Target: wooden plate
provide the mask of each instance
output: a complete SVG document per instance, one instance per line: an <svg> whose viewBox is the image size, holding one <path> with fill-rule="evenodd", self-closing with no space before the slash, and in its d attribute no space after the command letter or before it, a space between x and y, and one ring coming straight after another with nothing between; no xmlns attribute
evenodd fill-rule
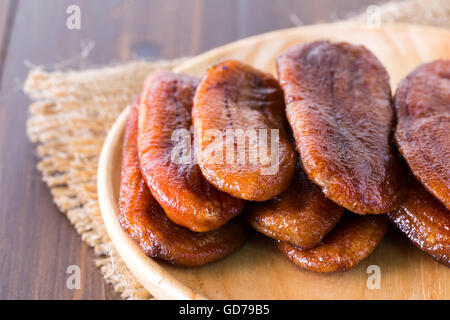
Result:
<svg viewBox="0 0 450 320"><path fill-rule="evenodd" d="M297 268L277 252L272 240L255 234L242 250L221 261L201 267L191 268L174 267L154 260L144 255L133 241L122 231L116 216L119 187L123 130L128 112L128 108L119 117L106 139L100 158L98 172L98 194L104 223L114 245L135 277L157 298L194 299L208 298L219 299L419 299L450 298L450 269L438 263L412 245L398 232L392 232L372 254L351 271L328 274L318 274ZM365 45L380 59L390 73L393 91L398 82L415 67L422 63L440 58L450 58L450 31L431 27L404 24L386 25L376 31L361 25L343 24L320 25L282 30L245 39L213 50L189 60L175 71L200 76L206 68L217 61L228 58L239 59L268 72L275 73L275 56L293 44L321 39L327 39ZM380 289L371 287L374 269L379 271Z"/></svg>

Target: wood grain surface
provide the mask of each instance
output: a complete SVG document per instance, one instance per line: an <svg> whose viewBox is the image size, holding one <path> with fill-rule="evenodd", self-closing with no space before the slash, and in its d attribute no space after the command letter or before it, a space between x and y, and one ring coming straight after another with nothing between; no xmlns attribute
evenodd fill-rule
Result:
<svg viewBox="0 0 450 320"><path fill-rule="evenodd" d="M0 299L115 299L119 298L103 280L102 275L93 263L93 252L82 241L65 217L59 213L52 201L50 193L36 168L37 160L33 146L27 139L25 128L29 102L22 92L21 87L31 65L43 65L48 69L82 68L129 60L135 57L155 59L195 55L210 49L241 38L302 23L306 24L344 18L353 11L364 10L368 5L381 1L361 0L228 0L58 0L0 0L0 250ZM81 30L68 30L65 23L67 18L66 9L72 3L81 7L82 19ZM81 290L69 290L66 285L67 276L66 271L69 265L78 265L81 269ZM87 58L80 59L81 47L91 40L96 44Z"/></svg>

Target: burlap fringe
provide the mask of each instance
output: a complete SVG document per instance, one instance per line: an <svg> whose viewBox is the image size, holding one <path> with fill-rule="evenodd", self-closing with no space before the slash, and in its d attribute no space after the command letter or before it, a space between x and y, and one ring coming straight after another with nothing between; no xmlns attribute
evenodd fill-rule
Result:
<svg viewBox="0 0 450 320"><path fill-rule="evenodd" d="M97 200L96 183L97 164L100 151L108 130L124 107L140 92L143 80L150 73L159 68L172 69L180 60L170 61L147 62L137 61L118 66L74 72L58 72L48 73L39 68L31 71L25 84L25 91L32 99L37 101L30 106L30 117L27 124L28 135L31 141L37 143L37 153L42 160L37 165L51 191L54 201L60 210L65 213L84 241L94 248L97 255L96 264L101 270L105 278L124 299L147 299L152 297L131 274L109 240L103 224ZM450 28L450 0L412 0L386 4L379 7L381 22L412 22ZM363 21L368 18L367 14L363 14L353 19Z"/></svg>

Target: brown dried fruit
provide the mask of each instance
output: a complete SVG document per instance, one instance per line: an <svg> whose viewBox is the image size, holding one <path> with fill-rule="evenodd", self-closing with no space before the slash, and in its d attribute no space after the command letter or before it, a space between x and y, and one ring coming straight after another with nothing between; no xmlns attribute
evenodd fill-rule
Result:
<svg viewBox="0 0 450 320"><path fill-rule="evenodd" d="M137 108L133 107L130 112L125 132L123 151L118 217L122 227L148 256L161 259L173 264L191 266L197 266L220 259L230 254L242 246L246 239L246 228L239 220L233 220L218 230L205 233L193 232L174 223L168 219L163 210L151 194L140 172L137 151L137 135L138 113Z"/></svg>
<svg viewBox="0 0 450 320"><path fill-rule="evenodd" d="M308 250L302 250L285 242L278 242L278 248L290 261L303 268L317 272L323 272L346 271L352 268L372 253L384 237L388 229L388 225L386 216L369 216L360 216L354 215L348 219L344 218L325 238L323 244Z"/></svg>
<svg viewBox="0 0 450 320"><path fill-rule="evenodd" d="M252 226L258 231L274 239L288 242L302 249L309 249L319 244L327 233L331 231L342 216L345 210L326 198L318 187L308 180L300 165L298 165L294 179L290 186L283 193L268 201L251 203L248 212L247 219Z"/></svg>
<svg viewBox="0 0 450 320"><path fill-rule="evenodd" d="M203 232L217 229L242 211L245 202L218 190L204 178L194 157L189 155L193 133L191 117L193 98L198 81L195 77L175 74L167 71L162 71L153 74L146 80L139 107L139 131L138 138L139 156L142 173L153 195L163 208L169 218L176 223L197 232Z"/></svg>
<svg viewBox="0 0 450 320"><path fill-rule="evenodd" d="M418 181L414 181L409 184L408 197L406 201L402 204L400 208L388 214L391 220L417 247L426 252L438 261L450 267L450 211L423 188Z"/></svg>
<svg viewBox="0 0 450 320"><path fill-rule="evenodd" d="M257 201L267 200L279 194L289 186L295 170L296 156L285 129L286 124L282 91L277 81L270 75L259 71L238 61L227 60L208 69L196 92L194 100L193 117L195 136L198 142L197 157L201 170L206 179L220 190L242 199ZM278 144L276 138L277 133L279 138ZM267 139L267 145L263 139Z"/></svg>
<svg viewBox="0 0 450 320"><path fill-rule="evenodd" d="M398 157L390 142L393 123L393 112L388 74L376 57L363 46L354 46L347 43L331 43L326 40L293 46L278 57L277 64L280 83L284 90L287 107L287 116L293 131L297 147L306 173L313 182L320 186L327 197L341 206L360 214L374 214L385 213L394 209L399 205L403 197L401 191L402 167Z"/></svg>
<svg viewBox="0 0 450 320"><path fill-rule="evenodd" d="M439 60L421 65L413 71L400 83L396 93L395 103L398 121L395 134L395 139L401 153L416 177L425 187L431 193L450 210L450 140L448 136L450 132L450 60Z"/></svg>

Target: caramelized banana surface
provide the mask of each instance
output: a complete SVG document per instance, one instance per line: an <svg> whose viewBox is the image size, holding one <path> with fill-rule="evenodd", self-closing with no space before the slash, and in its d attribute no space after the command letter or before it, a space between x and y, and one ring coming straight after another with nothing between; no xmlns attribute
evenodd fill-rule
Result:
<svg viewBox="0 0 450 320"><path fill-rule="evenodd" d="M418 181L414 181L409 186L409 190L407 200L402 204L400 208L388 214L390 219L410 240L416 246L430 255L438 261L450 267L450 211L423 188Z"/></svg>
<svg viewBox="0 0 450 320"><path fill-rule="evenodd" d="M354 46L347 43L333 43L326 41L317 41L310 43L297 45L289 49L278 57L277 64L280 83L284 90L285 96L287 116L293 131L297 147L306 173L311 180L318 185L329 199L353 212L360 214L375 214L386 213L396 208L403 199L401 182L403 173L401 163L390 141L394 117L388 74L376 57L363 46Z"/></svg>
<svg viewBox="0 0 450 320"><path fill-rule="evenodd" d="M450 129L450 60L439 60L421 65L413 71L400 83L395 96L395 103L398 121L395 134L395 140L401 153L416 177L425 187L431 193L450 210L450 141L449 137Z"/></svg>
<svg viewBox="0 0 450 320"><path fill-rule="evenodd" d="M193 118L196 139L198 146L196 152L200 167L207 180L219 189L238 198L255 201L262 201L270 199L279 194L289 186L295 170L296 156L292 144L289 140L286 130L283 95L278 83L271 75L259 71L238 61L227 60L208 69L197 89L194 101Z"/></svg>
<svg viewBox="0 0 450 320"><path fill-rule="evenodd" d="M193 142L193 132L191 114L194 94L198 82L197 78L173 73L166 71L161 71L151 75L146 81L139 106L139 127L138 142L139 156L142 173L153 195L172 221L193 231L204 232L217 229L241 212L245 202L218 190L205 179L202 174L191 149Z"/></svg>
<svg viewBox="0 0 450 320"><path fill-rule="evenodd" d="M346 271L352 268L372 253L372 252L382 240L387 232L388 228L387 218L383 215L376 216L372 215L362 216L351 215L353 217L345 218L325 237L323 244L308 250L302 250L286 242L277 242L279 250L291 261L302 268L317 272L323 272Z"/></svg>
<svg viewBox="0 0 450 320"><path fill-rule="evenodd" d="M244 244L246 237L246 229L242 221L234 220L217 230L204 233L193 232L174 223L167 217L161 207L152 195L140 171L137 151L138 111L134 106L130 112L125 132L122 161L120 194L118 215L121 226L148 256L161 259L173 264L189 266L197 266L220 259L232 253Z"/></svg>
<svg viewBox="0 0 450 320"><path fill-rule="evenodd" d="M328 199L324 196L319 187L308 180L300 165L297 165L297 170L293 181L289 187L281 194L270 200L263 202L256 202L249 204L247 219L252 226L258 231L274 239L284 241L303 249L309 249L319 244L327 233L331 231L342 216L345 210Z"/></svg>

